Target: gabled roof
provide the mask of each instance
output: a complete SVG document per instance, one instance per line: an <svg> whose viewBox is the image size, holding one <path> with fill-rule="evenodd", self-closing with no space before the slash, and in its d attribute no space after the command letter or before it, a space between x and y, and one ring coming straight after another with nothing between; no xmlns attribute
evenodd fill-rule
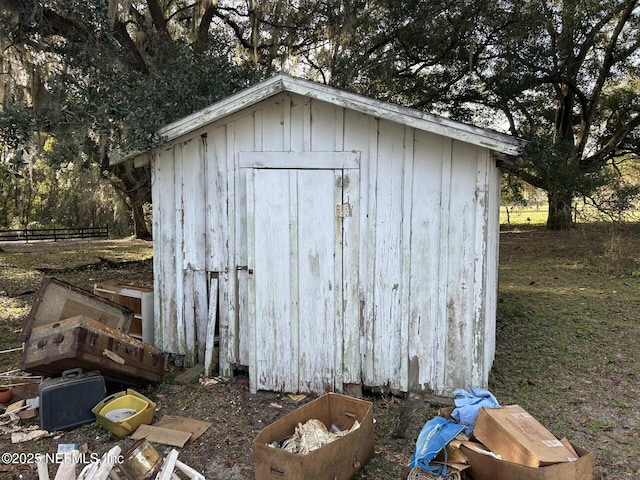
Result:
<svg viewBox="0 0 640 480"><path fill-rule="evenodd" d="M422 111L362 96L310 81L285 75L278 75L232 95L203 109L167 125L157 132L169 142L198 129L210 123L251 106L281 92L289 92L322 101L394 122L487 148L497 153L509 156L520 156L524 144L523 140L500 132L472 126L446 118L429 114ZM110 164L116 164L142 155L147 152L132 152L125 155L115 154L111 159Z"/></svg>

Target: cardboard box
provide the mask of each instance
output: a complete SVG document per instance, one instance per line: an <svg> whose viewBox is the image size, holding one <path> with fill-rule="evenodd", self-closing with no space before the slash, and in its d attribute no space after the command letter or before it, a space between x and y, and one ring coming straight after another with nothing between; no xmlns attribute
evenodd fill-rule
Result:
<svg viewBox="0 0 640 480"><path fill-rule="evenodd" d="M253 450L256 480L279 479L349 480L373 457L373 411L371 402L333 393L328 393L304 405L263 429L253 440ZM356 420L361 423L360 427L327 445L303 455L291 453L269 446L272 442L279 441L293 434L296 426L311 419L319 419L330 429L333 423L342 430L349 430Z"/></svg>
<svg viewBox="0 0 640 480"><path fill-rule="evenodd" d="M491 451L502 456L503 460L532 467L536 467L577 460L576 453L568 448L532 416L518 405L513 405L499 408L489 408L483 407L479 412L474 426L473 435Z"/></svg>
<svg viewBox="0 0 640 480"><path fill-rule="evenodd" d="M552 465L535 468L505 461L477 452L463 444L460 449L465 455L470 466L470 472L473 480L589 480L593 480L594 455L583 448L573 445L578 457L577 461L559 463Z"/></svg>

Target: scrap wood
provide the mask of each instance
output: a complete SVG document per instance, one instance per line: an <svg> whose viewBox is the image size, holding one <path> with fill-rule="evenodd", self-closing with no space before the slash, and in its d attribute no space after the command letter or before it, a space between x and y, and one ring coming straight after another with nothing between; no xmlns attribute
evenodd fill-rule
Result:
<svg viewBox="0 0 640 480"><path fill-rule="evenodd" d="M22 347L18 347L16 348L8 349L0 351L0 354L9 353L20 351L24 350L23 349Z"/></svg>
<svg viewBox="0 0 640 480"><path fill-rule="evenodd" d="M47 466L46 457L42 456L38 458L37 465L38 474L39 480L49 480L49 474Z"/></svg>
<svg viewBox="0 0 640 480"><path fill-rule="evenodd" d="M24 400L19 400L10 404L6 407L5 411L0 417L1 418L5 416L9 416L13 413L17 413L18 411L23 410L27 408L26 401Z"/></svg>
<svg viewBox="0 0 640 480"><path fill-rule="evenodd" d="M39 398L35 398L23 399L8 405L4 413L0 417L0 418L9 417L13 420L17 418L31 418L36 415L21 415L26 411L33 411L35 414L35 410L39 407Z"/></svg>
<svg viewBox="0 0 640 480"><path fill-rule="evenodd" d="M164 428L151 425L141 424L131 436L132 439L137 440L145 438L149 441L162 444L179 447L184 447L192 436L192 432L187 432Z"/></svg>
<svg viewBox="0 0 640 480"><path fill-rule="evenodd" d="M305 394L296 394L290 393L289 395L288 393L288 397L295 402L299 402L306 398L308 396Z"/></svg>
<svg viewBox="0 0 640 480"><path fill-rule="evenodd" d="M118 478L117 475L114 477L112 472L113 468L121 453L121 447L115 446L104 454L99 462L93 462L87 465L81 472L77 480L106 480L107 478Z"/></svg>
<svg viewBox="0 0 640 480"><path fill-rule="evenodd" d="M189 466L178 460L178 452L173 448L164 460L161 468L154 480L170 480L174 478L179 478L174 473L176 468L188 476L191 480L205 480L204 476Z"/></svg>
<svg viewBox="0 0 640 480"><path fill-rule="evenodd" d="M189 476L189 478L196 480L205 480L205 477L201 474L190 467L179 460L176 460L176 468L184 473Z"/></svg>
<svg viewBox="0 0 640 480"><path fill-rule="evenodd" d="M20 443L28 441L35 440L53 435L46 430L38 429L37 430L33 430L26 432L15 432L11 433L11 442L15 444L16 443Z"/></svg>
<svg viewBox="0 0 640 480"><path fill-rule="evenodd" d="M76 480L76 470L77 458L78 457L74 458L74 452L68 452L64 454L64 461L62 461L55 475L54 480Z"/></svg>
<svg viewBox="0 0 640 480"><path fill-rule="evenodd" d="M212 424L211 422L207 422L186 417L164 415L160 420L154 424L154 426L171 429L179 431L193 433L189 441L193 441L202 435Z"/></svg>
<svg viewBox="0 0 640 480"><path fill-rule="evenodd" d="M175 462L177 461L178 453L176 450L172 450L169 454L164 460L160 470L156 476L156 480L170 480L173 475L175 467Z"/></svg>
<svg viewBox="0 0 640 480"><path fill-rule="evenodd" d="M207 323L205 347L204 376L209 376L213 368L214 362L215 338L215 330L217 319L217 308L210 308ZM218 301L218 278L212 278L210 281L210 293L208 305L213 306L217 305Z"/></svg>

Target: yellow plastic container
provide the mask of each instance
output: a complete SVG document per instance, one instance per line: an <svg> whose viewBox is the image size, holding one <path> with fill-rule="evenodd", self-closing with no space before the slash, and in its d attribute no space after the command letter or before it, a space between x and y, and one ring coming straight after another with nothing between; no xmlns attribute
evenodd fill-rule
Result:
<svg viewBox="0 0 640 480"><path fill-rule="evenodd" d="M125 391L116 393L105 398L91 410L95 414L97 423L107 430L118 436L123 437L132 433L142 424L150 424L152 420L156 404L148 398L132 389L128 389Z"/></svg>

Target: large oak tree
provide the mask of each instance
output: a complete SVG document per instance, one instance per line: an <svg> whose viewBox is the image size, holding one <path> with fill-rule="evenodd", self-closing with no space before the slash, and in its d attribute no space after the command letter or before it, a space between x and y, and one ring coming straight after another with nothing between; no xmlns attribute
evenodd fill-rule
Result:
<svg viewBox="0 0 640 480"><path fill-rule="evenodd" d="M605 188L611 190L619 161L638 158L640 114L640 8L638 0L518 0L461 2L450 0L431 2L404 0L376 0L364 2L345 0L335 2L348 11L347 5L360 4L361 10L356 20L347 18L334 23L333 31L342 33L331 46L340 46L344 54L319 66L337 85L487 126L501 127L530 141L522 163L505 166L525 181L547 192L549 207L547 226L552 229L565 229L573 225L572 202L579 196L587 197Z"/></svg>
<svg viewBox="0 0 640 480"><path fill-rule="evenodd" d="M3 49L2 108L0 115L0 139L5 148L11 148L18 152L32 152L43 145L42 136L48 137L46 154L52 162L94 162L100 164L116 187L127 195L133 214L136 238L150 237L144 218L144 204L150 201L150 177L148 168L137 168L129 161L109 169L108 155L114 149L125 151L148 148L159 141L155 133L160 126L206 105L251 82L253 69L242 68L242 62L232 60L235 42L214 25L214 2L209 1L181 2L159 0L133 1L114 0L90 2L69 0L19 1L3 0L0 4L0 42ZM11 65L12 75L6 74Z"/></svg>
<svg viewBox="0 0 640 480"><path fill-rule="evenodd" d="M576 197L592 195L604 186L610 186L620 158L637 158L639 115L638 83L640 20L639 0L507 0L503 1L335 0L290 2L282 0L197 0L190 2L171 0L108 0L94 3L69 0L4 2L13 5L1 36L23 56L43 88L30 88L52 111L66 115L57 137L60 144L80 146L100 159L115 145L125 150L150 147L157 139L152 133L162 124L201 107L253 79L231 65L250 64L261 76L284 70L350 90L483 125L499 127L530 140L522 162L504 165L527 182L546 191L549 202L548 228L561 229L572 226L572 203ZM123 165L118 175L130 196L145 189L128 177L149 178ZM42 67L42 53L65 61L53 73ZM82 134L67 126L76 118Z"/></svg>

